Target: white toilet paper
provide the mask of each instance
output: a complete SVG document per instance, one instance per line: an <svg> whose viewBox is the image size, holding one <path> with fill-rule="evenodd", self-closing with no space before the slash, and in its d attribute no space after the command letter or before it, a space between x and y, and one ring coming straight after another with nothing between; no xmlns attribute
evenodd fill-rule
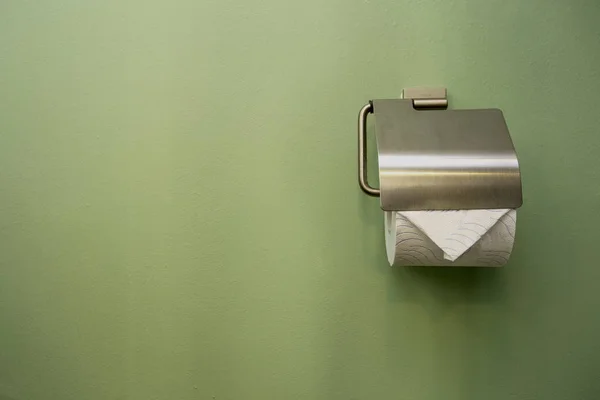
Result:
<svg viewBox="0 0 600 400"><path fill-rule="evenodd" d="M392 266L501 266L506 264L512 251L516 226L516 209L497 209L491 210L427 211L384 212L385 223L386 245L388 260Z"/></svg>

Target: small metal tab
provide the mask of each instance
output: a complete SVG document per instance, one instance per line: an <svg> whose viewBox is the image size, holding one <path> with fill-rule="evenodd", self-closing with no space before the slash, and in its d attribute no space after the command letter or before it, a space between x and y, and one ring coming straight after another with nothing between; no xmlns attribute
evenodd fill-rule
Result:
<svg viewBox="0 0 600 400"><path fill-rule="evenodd" d="M447 92L446 88L421 88L418 87L414 88L409 88L403 89L401 99L413 99L413 107L417 109L445 109L448 107Z"/></svg>
<svg viewBox="0 0 600 400"><path fill-rule="evenodd" d="M359 117L359 185L366 194L380 197L382 210L388 211L517 208L522 205L521 177L517 157L502 112L497 109L455 110L444 110L448 105L445 89L408 89L403 92L403 99L373 100L362 108ZM367 181L366 160L366 118L371 112L375 115L380 181L380 189L370 187Z"/></svg>

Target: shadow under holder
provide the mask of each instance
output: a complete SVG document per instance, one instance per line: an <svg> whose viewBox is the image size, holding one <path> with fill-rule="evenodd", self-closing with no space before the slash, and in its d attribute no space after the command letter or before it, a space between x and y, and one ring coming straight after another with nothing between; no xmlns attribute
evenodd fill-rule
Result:
<svg viewBox="0 0 600 400"><path fill-rule="evenodd" d="M358 125L358 174L359 186L367 195L380 197L381 208L387 211L440 210L519 208L522 204L521 176L517 156L502 111L497 109L447 110L448 104L445 88L412 88L403 90L401 99L372 100L360 109ZM371 187L367 180L366 125L368 114L374 114L379 167L380 188Z"/></svg>

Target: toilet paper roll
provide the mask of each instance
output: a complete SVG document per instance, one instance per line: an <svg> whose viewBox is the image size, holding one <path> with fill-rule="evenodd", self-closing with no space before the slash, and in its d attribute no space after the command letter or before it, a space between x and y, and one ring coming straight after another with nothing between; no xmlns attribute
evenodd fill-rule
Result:
<svg viewBox="0 0 600 400"><path fill-rule="evenodd" d="M516 226L516 210L504 209L500 210L419 211L403 212L384 212L386 249L389 263L393 266L487 266L491 267L502 266L507 263L512 251Z"/></svg>

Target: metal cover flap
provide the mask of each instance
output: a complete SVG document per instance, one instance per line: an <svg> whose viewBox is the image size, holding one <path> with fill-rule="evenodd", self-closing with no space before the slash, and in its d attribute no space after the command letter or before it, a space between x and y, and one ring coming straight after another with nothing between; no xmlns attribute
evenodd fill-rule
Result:
<svg viewBox="0 0 600 400"><path fill-rule="evenodd" d="M373 112L376 119L376 135L378 151L381 208L386 211L512 208L519 208L522 204L521 181L518 160L502 112L497 109L457 110L415 110L411 99L373 100Z"/></svg>

